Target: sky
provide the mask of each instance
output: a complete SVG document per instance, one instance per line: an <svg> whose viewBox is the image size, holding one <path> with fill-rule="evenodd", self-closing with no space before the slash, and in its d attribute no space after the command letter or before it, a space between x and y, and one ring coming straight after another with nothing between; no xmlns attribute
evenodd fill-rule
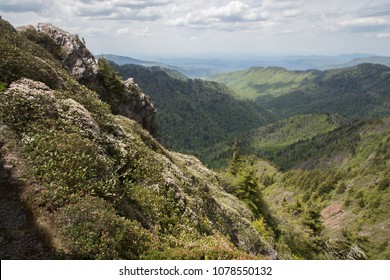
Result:
<svg viewBox="0 0 390 280"><path fill-rule="evenodd" d="M332 55L351 53L363 53L390 56L390 0L384 0L240 0L99 0L0 0L0 15L16 27L30 24L35 25L39 22L49 22L69 32L78 34L85 39L87 46L94 54L109 53L139 58L163 56L209 56L246 54L251 55Z"/></svg>

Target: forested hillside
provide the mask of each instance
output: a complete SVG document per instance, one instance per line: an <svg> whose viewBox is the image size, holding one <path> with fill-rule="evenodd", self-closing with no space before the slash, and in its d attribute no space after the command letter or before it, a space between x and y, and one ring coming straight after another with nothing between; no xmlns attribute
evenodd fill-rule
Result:
<svg viewBox="0 0 390 280"><path fill-rule="evenodd" d="M291 168L286 172L278 175L272 175L275 179L263 192L264 198L270 207L268 214L278 221L278 229L285 232L284 236L295 252L307 257L311 254L322 255L326 258L337 259L365 258L376 259L390 259L390 250L388 234L390 227L389 213L390 189L390 119L386 118L381 120L357 123L336 130L327 134L319 136L313 140L297 144L281 153L280 161L284 157Z"/></svg>
<svg viewBox="0 0 390 280"><path fill-rule="evenodd" d="M349 68L338 69L323 71L289 71L285 69L272 67L262 68L252 68L248 70L212 76L210 80L224 83L233 89L239 98L254 100L263 107L271 111L280 118L286 117L298 114L325 113L336 113L348 118L357 119L385 116L390 114L389 94L390 86L390 68L382 65L372 64L362 64Z"/></svg>
<svg viewBox="0 0 390 280"><path fill-rule="evenodd" d="M188 152L196 155L207 162L208 153L204 150L224 141L232 142L236 138L248 131L273 121L273 116L268 112L253 102L235 99L229 89L222 85L212 82L207 82L197 79L190 79L175 71L156 67L145 67L137 65L114 65L124 79L131 77L146 92L150 95L157 110L156 118L163 138L167 146L175 150Z"/></svg>

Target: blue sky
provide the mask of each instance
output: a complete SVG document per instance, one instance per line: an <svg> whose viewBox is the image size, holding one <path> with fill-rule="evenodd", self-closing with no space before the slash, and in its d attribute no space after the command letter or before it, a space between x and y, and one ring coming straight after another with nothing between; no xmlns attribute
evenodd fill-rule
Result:
<svg viewBox="0 0 390 280"><path fill-rule="evenodd" d="M266 55L309 55L318 54L333 55L347 53L369 53L390 56L390 0L266 0L261 1L247 0L222 1L210 0L56 0L0 0L0 15L16 26L49 22L72 33L76 33L85 38L87 45L95 54L104 53L111 53L136 57L143 57L164 55L171 56L212 55L235 54L240 53Z"/></svg>

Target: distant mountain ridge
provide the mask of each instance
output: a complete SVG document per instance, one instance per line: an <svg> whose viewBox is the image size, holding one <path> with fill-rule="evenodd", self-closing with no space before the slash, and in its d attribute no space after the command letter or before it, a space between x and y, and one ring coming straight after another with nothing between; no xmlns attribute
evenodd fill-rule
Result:
<svg viewBox="0 0 390 280"><path fill-rule="evenodd" d="M368 56L370 57L356 58L355 58L350 61L346 63L339 64L329 65L322 67L317 68L320 70L326 70L334 68L343 68L356 66L360 64L370 63L373 64L379 64L384 65L388 67L390 67L390 57L380 56Z"/></svg>
<svg viewBox="0 0 390 280"><path fill-rule="evenodd" d="M166 64L152 61L148 61L136 59L131 57L115 55L111 54L101 54L96 57L98 58L103 58L113 62L119 65L129 64L133 64L145 66L159 66L170 69L174 67Z"/></svg>
<svg viewBox="0 0 390 280"><path fill-rule="evenodd" d="M184 58L157 57L152 59L144 60L136 59L131 57L108 54L102 54L97 57L104 57L109 60L114 62L119 65L130 64L134 64L146 66L158 66L170 69L175 70L191 78L200 78L204 79L215 74L248 69L251 67L281 67L290 70L309 70L313 69L324 70L354 66L363 63L374 63L389 66L390 57L381 56L377 56L370 54L346 54L334 56L323 56L319 55L305 56L262 56L245 54L241 55L229 55L213 57L210 58L207 56L202 57L200 56Z"/></svg>

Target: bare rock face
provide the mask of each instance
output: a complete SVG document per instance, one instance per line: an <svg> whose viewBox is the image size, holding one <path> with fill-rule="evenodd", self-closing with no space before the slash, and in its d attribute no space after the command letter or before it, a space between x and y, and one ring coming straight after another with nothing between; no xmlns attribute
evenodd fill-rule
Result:
<svg viewBox="0 0 390 280"><path fill-rule="evenodd" d="M120 114L135 120L143 126L147 130L153 134L156 130L155 117L156 110L154 106L151 101L150 97L142 92L138 85L134 83L133 79L130 78L122 83L125 85L125 94L127 97L127 101L119 106Z"/></svg>
<svg viewBox="0 0 390 280"><path fill-rule="evenodd" d="M43 32L55 41L59 45L60 45L67 55L65 60L65 64L70 70L73 76L78 80L84 83L95 80L95 75L96 77L98 67L97 62L92 54L86 47L84 42L80 39L78 35L71 34L51 24L47 23L39 23L35 29L39 32Z"/></svg>

